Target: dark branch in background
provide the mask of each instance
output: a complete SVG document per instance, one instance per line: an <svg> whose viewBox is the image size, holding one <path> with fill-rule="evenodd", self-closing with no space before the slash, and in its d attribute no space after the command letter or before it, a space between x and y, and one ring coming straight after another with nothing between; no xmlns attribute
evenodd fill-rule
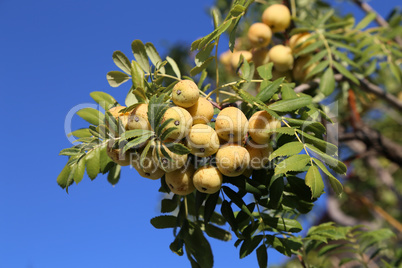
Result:
<svg viewBox="0 0 402 268"><path fill-rule="evenodd" d="M402 146L385 137L380 133L376 130L372 129L367 126L363 126L350 133L339 133L339 141L343 142L355 140L360 140L366 145L367 151L374 150L388 159L393 162L402 167Z"/></svg>
<svg viewBox="0 0 402 268"><path fill-rule="evenodd" d="M360 7L363 11L367 13L372 12L376 14L376 18L375 19L378 24L383 27L389 27L389 25L387 21L379 14L368 4L367 3L360 0L353 0L354 3ZM401 48L402 46L402 38L396 35L395 40Z"/></svg>
<svg viewBox="0 0 402 268"><path fill-rule="evenodd" d="M369 82L367 79L364 78L359 80L360 82L360 89L368 93L371 93L382 99L388 103L400 112L402 112L402 102L398 100L395 96L386 92L376 85ZM309 82L298 86L294 90L297 94L311 89L315 89L319 87L320 82L320 78L317 78ZM348 79L341 74L335 74L334 77L337 82L344 80L346 80L353 84L353 82Z"/></svg>

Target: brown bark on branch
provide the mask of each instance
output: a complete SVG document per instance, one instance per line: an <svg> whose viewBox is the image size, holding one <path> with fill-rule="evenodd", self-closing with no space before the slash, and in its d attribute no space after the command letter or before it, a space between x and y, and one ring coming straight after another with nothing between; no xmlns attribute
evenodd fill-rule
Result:
<svg viewBox="0 0 402 268"><path fill-rule="evenodd" d="M363 142L367 146L367 150L374 150L376 151L391 161L402 167L402 146L385 137L377 131L366 126L362 126L362 127L353 132L349 133L339 133L339 141L342 142L353 140L359 140Z"/></svg>
<svg viewBox="0 0 402 268"><path fill-rule="evenodd" d="M385 101L400 112L402 112L402 102L398 100L398 98L388 93L383 90L378 86L369 82L367 79L364 78L359 80L360 82L360 89L368 93L371 93L375 95ZM311 89L315 89L319 87L320 82L320 78L317 78L309 82L298 86L294 90L297 94ZM348 79L341 74L334 74L335 81L340 82L338 81L347 80L353 84L353 82Z"/></svg>

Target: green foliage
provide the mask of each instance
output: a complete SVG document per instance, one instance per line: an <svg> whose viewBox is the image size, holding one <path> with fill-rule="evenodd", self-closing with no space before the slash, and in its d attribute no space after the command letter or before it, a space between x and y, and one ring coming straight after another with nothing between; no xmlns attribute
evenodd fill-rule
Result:
<svg viewBox="0 0 402 268"><path fill-rule="evenodd" d="M235 41L246 47L248 42L243 42L252 18L260 15L264 6L254 1L236 0L229 6L229 1L219 0L220 6L210 9L214 26L211 33L193 42L190 49L194 51L194 65L184 69L182 59L168 56L163 60L153 44L135 40L130 44L135 59L131 60L120 51L115 51L111 57L120 71L107 72L107 79L111 87L118 87L131 79L131 84L121 113L129 114L140 104L148 104L147 116L152 130L126 130L121 117L116 118L107 110L119 104L110 94L99 91L91 92L91 96L106 112L90 108L81 109L76 113L91 125L87 128L78 129L68 134L77 138L72 147L61 150L60 154L68 157L67 163L57 178L57 183L68 192L68 187L83 180L85 172L92 181L100 174L107 174L107 179L113 186L120 180L121 167L107 155L110 150L133 153L140 158L140 167L144 167L146 157L150 152L159 161L163 158L174 161L169 152L179 155L189 155L188 162L197 167L207 164L214 164L215 155L198 161L187 147L179 142L166 142L176 127L167 128L173 119L162 120L171 103L171 93L175 84L182 79L194 80L203 95L216 96L214 116L223 108L229 105L237 106L249 118L255 111L265 111L281 123L281 127L266 130L271 136L270 144L273 148L268 165L262 169L252 171L251 178L244 175L229 178L224 176L221 190L211 195L196 191L186 196L173 195L162 176L160 191L166 194L161 201L161 215L151 219L151 224L158 229L173 228L174 239L168 248L180 256L186 255L192 267L212 267L214 262L211 248L205 236L224 241L230 241L233 235L241 259L255 251L259 266L268 267L268 249L273 249L287 256L298 255L306 267L326 267L330 258L347 250L354 256L340 259L339 265L353 261L365 266L381 258L383 264L391 267L399 262L383 258L387 253L387 240L395 239L390 229L367 230L363 227L342 227L327 223L311 227L303 238L300 234L304 218L299 215L310 213L317 199L330 187L338 197L344 190L339 179L347 174L348 166L342 162L337 146L329 142L331 134L325 127L334 121L325 101L339 100L339 108L346 115L337 122L346 128L355 128L357 124L351 126L344 122L355 120L349 114L350 91L355 92L359 101L356 109L365 110L370 96L362 92L362 83L368 79L398 88L402 77L400 69L402 54L396 40L401 28L402 15L396 12L390 18L389 27L368 28L376 17L373 11L357 23L352 16L340 17L322 1L295 1L296 7L292 27L285 32L275 34L275 43L288 43L287 37L299 33L310 32L310 37L304 43L297 46L300 50L293 56L297 59L309 53L310 58L302 69L312 68L303 78L307 82L293 82L287 77L274 77L274 64L271 62L258 66L241 55L239 65L222 68L217 54L222 35L229 37L229 50L234 51ZM230 98L219 99L224 94ZM214 119L208 125L214 126Z"/></svg>

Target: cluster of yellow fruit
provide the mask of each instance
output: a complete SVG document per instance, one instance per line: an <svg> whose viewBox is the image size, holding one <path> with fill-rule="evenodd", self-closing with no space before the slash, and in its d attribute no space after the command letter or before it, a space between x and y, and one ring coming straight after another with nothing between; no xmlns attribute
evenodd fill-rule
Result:
<svg viewBox="0 0 402 268"><path fill-rule="evenodd" d="M125 166L130 165L134 167L142 177L157 179L165 175L166 183L172 192L179 195L186 195L191 193L196 189L201 192L208 193L216 193L221 187L224 175L228 177L235 177L243 174L249 178L253 169L260 169L267 166L272 148L269 144L271 136L270 131L280 127L280 122L275 120L266 111L259 111L253 114L248 120L243 112L235 107L226 107L219 112L214 120L215 128L210 126L214 116L214 107L206 98L200 96L198 86L192 80L182 80L175 85L172 91L172 100L175 105L167 109L163 117L162 123L169 119L173 119L165 126L165 130L175 127L167 140L161 142L159 147L151 147L145 158L140 159L142 148L137 148L122 155L120 149L109 148L107 152L110 158L119 165ZM115 107L109 110L113 116L120 119L126 130L139 129L151 130L147 115L148 104L141 104L127 114L119 113L123 106ZM176 143L182 143L190 149L190 155L179 155L169 150L170 146ZM170 160L161 151L161 146L170 157Z"/></svg>
<svg viewBox="0 0 402 268"><path fill-rule="evenodd" d="M306 77L317 64L317 62L305 68L306 63L311 60L311 56L306 54L300 55L295 59L295 55L314 42L310 34L306 32L293 35L289 40L286 40L287 45L278 44L273 46L269 49L273 33L285 31L290 25L291 21L291 15L287 6L280 4L273 4L265 9L262 15L262 22L253 23L250 27L247 34L248 44L244 45L249 49L241 49L239 44L233 53L229 50L221 54L220 60L228 70L234 70L237 68L241 54L246 61L253 61L257 67L272 61L274 66L272 74L274 80L280 77L285 77L290 83L293 79L300 82L305 82Z"/></svg>

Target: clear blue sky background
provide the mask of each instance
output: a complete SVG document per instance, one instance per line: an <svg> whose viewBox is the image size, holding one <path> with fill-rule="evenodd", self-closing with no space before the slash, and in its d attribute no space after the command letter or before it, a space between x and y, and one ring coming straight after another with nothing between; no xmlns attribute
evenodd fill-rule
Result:
<svg viewBox="0 0 402 268"><path fill-rule="evenodd" d="M60 150L70 146L64 132L64 119L69 110L78 104L92 102L88 93L101 90L110 93L123 104L128 87L110 88L106 80L106 72L116 69L111 57L114 50L121 50L132 59L130 44L135 39L154 43L159 50L166 51L166 45L178 42L190 42L211 31L212 25L206 11L213 1L164 1L86 0L54 1L47 0L29 1L1 0L0 5L0 92L2 123L0 132L2 144L0 184L0 268L25 267L29 268L134 267L190 267L186 257L177 257L168 247L173 238L172 230L155 230L148 221L159 214L159 182L140 178L133 169L124 169L121 181L113 188L102 175L92 182L86 175L80 185L71 186L69 196L56 183L56 178L68 158L57 155ZM257 262L254 254L242 260L238 260L238 250L233 245L234 241L226 243L210 239L215 255L215 267L257 267ZM385 16L396 1L370 1ZM75 116L73 122L73 129L85 126L84 122ZM278 256L269 251L270 264L278 261ZM343 12L357 10L348 5L343 5Z"/></svg>

